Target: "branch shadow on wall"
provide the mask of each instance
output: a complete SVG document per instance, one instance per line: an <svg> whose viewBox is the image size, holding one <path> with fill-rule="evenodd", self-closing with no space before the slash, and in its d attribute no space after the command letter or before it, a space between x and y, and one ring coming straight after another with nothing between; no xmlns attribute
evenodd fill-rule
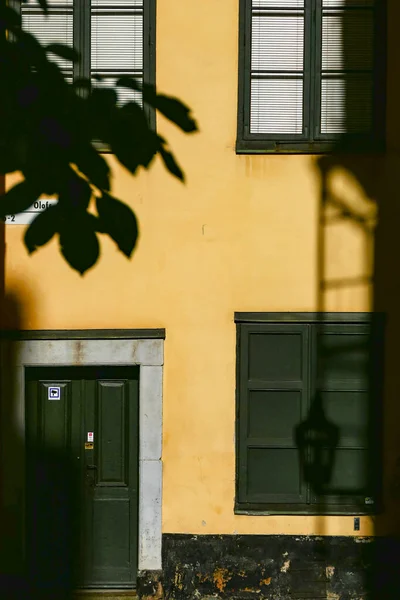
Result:
<svg viewBox="0 0 400 600"><path fill-rule="evenodd" d="M369 338L369 361L364 370L367 382L368 414L362 425L368 448L361 470L353 473L355 479L366 482L358 491L369 497L372 482L381 493L381 502L370 517L360 517L362 523L372 519L374 537L358 544L359 569L364 576L358 588L366 598L375 600L400 599L400 584L398 574L400 563L400 512L398 503L400 498L400 403L398 399L398 348L400 336L400 277L395 259L400 255L400 207L398 175L400 171L400 121L398 116L400 49L395 28L400 18L400 3L388 0L387 7L390 17L387 22L389 44L387 58L388 68L384 74L382 63L377 69L375 85L378 101L386 100L386 152L356 154L346 143L338 142L332 153L316 159L316 170L320 185L318 247L318 312L364 311L373 313L375 321L384 318L386 327L372 328ZM366 101L361 88L348 85L342 123L346 131L357 121ZM355 43L354 21L344 18L342 22L342 40L345 71L350 79L358 49ZM342 362L351 374L353 359L360 350L348 343L336 348L336 357L331 355L330 360ZM328 488L335 484L333 473L343 447L340 430L333 453ZM319 418L321 430L337 425L337 421L329 417L327 403L321 402ZM329 534L324 502L322 497L320 516L316 518L318 534ZM324 362L329 348L324 346L323 334L317 341L317 355ZM330 549L328 536L322 544L322 561L329 566ZM315 490L321 489L322 476L316 472L310 476ZM350 487L339 491L344 499L358 492ZM346 7L354 9L357 3L362 17L361 2L346 0ZM335 593L335 575L325 586ZM353 528L353 516L349 516L350 535L357 535ZM330 386L323 373L319 388ZM384 332L384 340L377 338L378 329ZM382 35L383 30L378 27L374 35Z"/></svg>
<svg viewBox="0 0 400 600"><path fill-rule="evenodd" d="M69 599L77 587L79 563L76 559L81 549L79 542L79 476L69 453L51 442L40 439L29 439L25 425L25 412L23 404L24 389L18 389L22 376L16 354L15 333L23 329L22 304L17 294L8 293L2 301L3 328L1 338L2 361L1 378L1 503L0 512L1 524L0 547L0 597L12 600L30 599L34 600Z"/></svg>

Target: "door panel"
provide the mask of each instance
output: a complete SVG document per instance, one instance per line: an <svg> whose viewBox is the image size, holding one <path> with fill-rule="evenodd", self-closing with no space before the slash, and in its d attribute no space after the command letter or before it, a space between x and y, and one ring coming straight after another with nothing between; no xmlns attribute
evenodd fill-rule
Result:
<svg viewBox="0 0 400 600"><path fill-rule="evenodd" d="M43 516L40 529L45 529L49 501L40 491L43 487L39 454L54 466L47 477L50 490L63 468L64 474L63 492L53 499L55 506L65 505L51 524L55 532L67 506L70 512L66 521L64 539L74 533L73 543L67 544L69 555L62 557L75 566L74 576L71 571L64 575L64 580L74 577L74 587L133 587L136 582L137 565L138 491L138 368L92 367L26 368L27 392L26 410L27 424L28 472L28 526L31 554L35 555L39 546L43 547L41 571L47 570L46 562L50 564L48 555L54 553L55 543L40 542L41 533L35 525L39 496L40 511ZM59 399L51 399L49 387L60 388Z"/></svg>
<svg viewBox="0 0 400 600"><path fill-rule="evenodd" d="M99 381L98 386L98 397L96 420L98 440L97 444L98 450L98 474L97 485L114 485L126 486L128 482L128 474L126 467L129 461L127 437L130 433L127 429L128 419L128 407L129 395L124 381Z"/></svg>
<svg viewBox="0 0 400 600"><path fill-rule="evenodd" d="M85 423L85 434L87 440L89 431L94 433L93 450L84 451L87 487L85 487L87 512L92 514L87 521L88 528L87 539L91 541L91 548L86 555L86 579L92 578L98 585L109 585L113 582L130 581L133 563L136 562L136 546L132 547L131 540L135 533L135 519L137 500L137 473L131 467L132 460L131 433L137 426L137 412L131 404L131 398L136 396L135 390L136 382L132 380L99 379L86 382Z"/></svg>

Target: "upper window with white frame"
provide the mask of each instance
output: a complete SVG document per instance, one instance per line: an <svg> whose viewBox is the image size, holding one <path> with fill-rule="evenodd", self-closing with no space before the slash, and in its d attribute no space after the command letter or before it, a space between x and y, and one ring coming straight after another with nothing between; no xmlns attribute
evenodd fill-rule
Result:
<svg viewBox="0 0 400 600"><path fill-rule="evenodd" d="M365 152L381 150L384 138L385 79L385 27L384 0L240 0L239 71L237 152L285 152L316 153L337 150Z"/></svg>
<svg viewBox="0 0 400 600"><path fill-rule="evenodd" d="M155 0L48 0L48 15L44 15L37 2L21 3L22 27L34 35L42 45L63 44L74 47L80 54L80 62L75 64L54 55L54 61L59 64L67 81L72 82L82 78L90 79L93 86L114 86L119 77L135 77L139 82L154 83L155 73ZM119 104L134 100L141 102L141 94L127 88L118 88L117 92Z"/></svg>

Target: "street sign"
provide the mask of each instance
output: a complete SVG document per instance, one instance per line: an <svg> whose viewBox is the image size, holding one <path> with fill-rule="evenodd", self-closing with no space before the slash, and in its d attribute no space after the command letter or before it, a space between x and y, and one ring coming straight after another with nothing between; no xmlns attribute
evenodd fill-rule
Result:
<svg viewBox="0 0 400 600"><path fill-rule="evenodd" d="M31 223L36 217L40 213L47 209L48 207L53 206L58 203L58 198L46 198L48 199L38 200L31 205L27 210L18 214L13 215L13 214L5 216L3 219L6 225L26 225Z"/></svg>

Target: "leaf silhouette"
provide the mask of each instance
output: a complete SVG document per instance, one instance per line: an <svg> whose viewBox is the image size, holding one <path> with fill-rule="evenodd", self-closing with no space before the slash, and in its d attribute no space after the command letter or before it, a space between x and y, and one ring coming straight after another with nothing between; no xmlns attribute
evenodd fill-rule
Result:
<svg viewBox="0 0 400 600"><path fill-rule="evenodd" d="M76 164L82 173L84 173L98 189L109 191L110 189L110 169L108 164L101 154L99 154L93 146L88 144L88 145L79 144L77 151Z"/></svg>
<svg viewBox="0 0 400 600"><path fill-rule="evenodd" d="M79 53L72 47L62 44L51 44L46 46L46 51L57 55L69 61L78 62L80 57Z"/></svg>
<svg viewBox="0 0 400 600"><path fill-rule="evenodd" d="M148 84L142 84L135 78L125 76L118 79L116 85L134 90L143 92L143 100L156 109L175 124L186 133L196 132L198 129L196 122L190 115L190 109L176 98L161 94L157 94L154 85Z"/></svg>
<svg viewBox="0 0 400 600"><path fill-rule="evenodd" d="M102 196L96 199L96 204L99 217L101 224L102 232L106 233L114 240L121 251L129 258L135 248L138 237L138 227L137 220L132 210L125 204L106 193L105 192Z"/></svg>
<svg viewBox="0 0 400 600"><path fill-rule="evenodd" d="M70 170L69 175L66 181L63 185L60 192L60 205L63 211L72 211L75 219L75 211L79 211L86 210L89 204L92 194L92 190L88 182L77 174L71 169Z"/></svg>
<svg viewBox="0 0 400 600"><path fill-rule="evenodd" d="M47 0L37 0L38 3L45 14L48 14L48 5ZM29 0L21 0L25 3Z"/></svg>
<svg viewBox="0 0 400 600"><path fill-rule="evenodd" d="M24 22L22 27L19 13L0 1L0 79L4 92L1 96L0 173L21 172L26 181L16 185L0 198L0 215L17 214L27 209L44 193L59 198L58 204L39 214L26 230L24 242L29 254L45 245L58 233L63 256L73 268L83 273L95 263L100 253L98 234L104 233L110 236L125 255L131 257L138 239L138 224L135 215L128 206L109 195L111 183L109 162L101 152L112 150L115 159L134 175L140 166L148 168L158 152L170 174L183 181L183 172L167 144L152 128L140 103L131 101L120 107L117 103L118 84L140 93L145 104L153 107L186 132L195 131L197 127L187 107L175 98L157 94L155 85L145 84L133 77L120 77L115 88L101 83L110 76L93 74L90 78L78 79L71 85L55 57L74 62L84 59L69 45L40 43L35 34L29 32ZM87 213L92 191L96 189L103 194L97 201L98 217ZM29 0L35 5L48 14L48 2L44 0ZM5 29L11 32L10 36L4 36Z"/></svg>
<svg viewBox="0 0 400 600"><path fill-rule="evenodd" d="M71 267L76 270L82 275L96 263L100 254L100 248L93 221L86 212L73 219L69 218L64 220L61 226L60 237L60 248L64 257Z"/></svg>
<svg viewBox="0 0 400 600"><path fill-rule="evenodd" d="M170 172L173 175L179 179L183 182L184 180L184 174L182 170L177 163L175 158L172 153L168 151L163 147L161 146L159 151L164 163L166 167Z"/></svg>
<svg viewBox="0 0 400 600"><path fill-rule="evenodd" d="M110 122L110 144L112 149L119 161L134 174L139 166L148 167L159 149L159 139L155 132L150 129L145 114L139 105L134 102L126 103L121 109L115 111Z"/></svg>
<svg viewBox="0 0 400 600"><path fill-rule="evenodd" d="M186 133L196 132L198 129L195 120L190 115L190 109L177 99L163 95L157 95L154 104L155 108Z"/></svg>
<svg viewBox="0 0 400 600"><path fill-rule="evenodd" d="M27 249L30 254L34 252L39 247L48 243L57 232L59 227L59 207L57 206L51 206L39 214L29 226L25 233L24 242Z"/></svg>
<svg viewBox="0 0 400 600"><path fill-rule="evenodd" d="M0 196L0 217L3 217L9 214L17 214L29 208L38 198L42 192L39 187L26 180L12 187L6 194Z"/></svg>
<svg viewBox="0 0 400 600"><path fill-rule="evenodd" d="M142 91L142 85L140 81L138 79L126 76L119 78L116 83L117 86L124 87L137 91Z"/></svg>
<svg viewBox="0 0 400 600"><path fill-rule="evenodd" d="M2 5L0 8L0 20L1 24L0 29L4 27L4 24L8 28L20 27L21 23L21 17L16 11L11 8L7 6Z"/></svg>

